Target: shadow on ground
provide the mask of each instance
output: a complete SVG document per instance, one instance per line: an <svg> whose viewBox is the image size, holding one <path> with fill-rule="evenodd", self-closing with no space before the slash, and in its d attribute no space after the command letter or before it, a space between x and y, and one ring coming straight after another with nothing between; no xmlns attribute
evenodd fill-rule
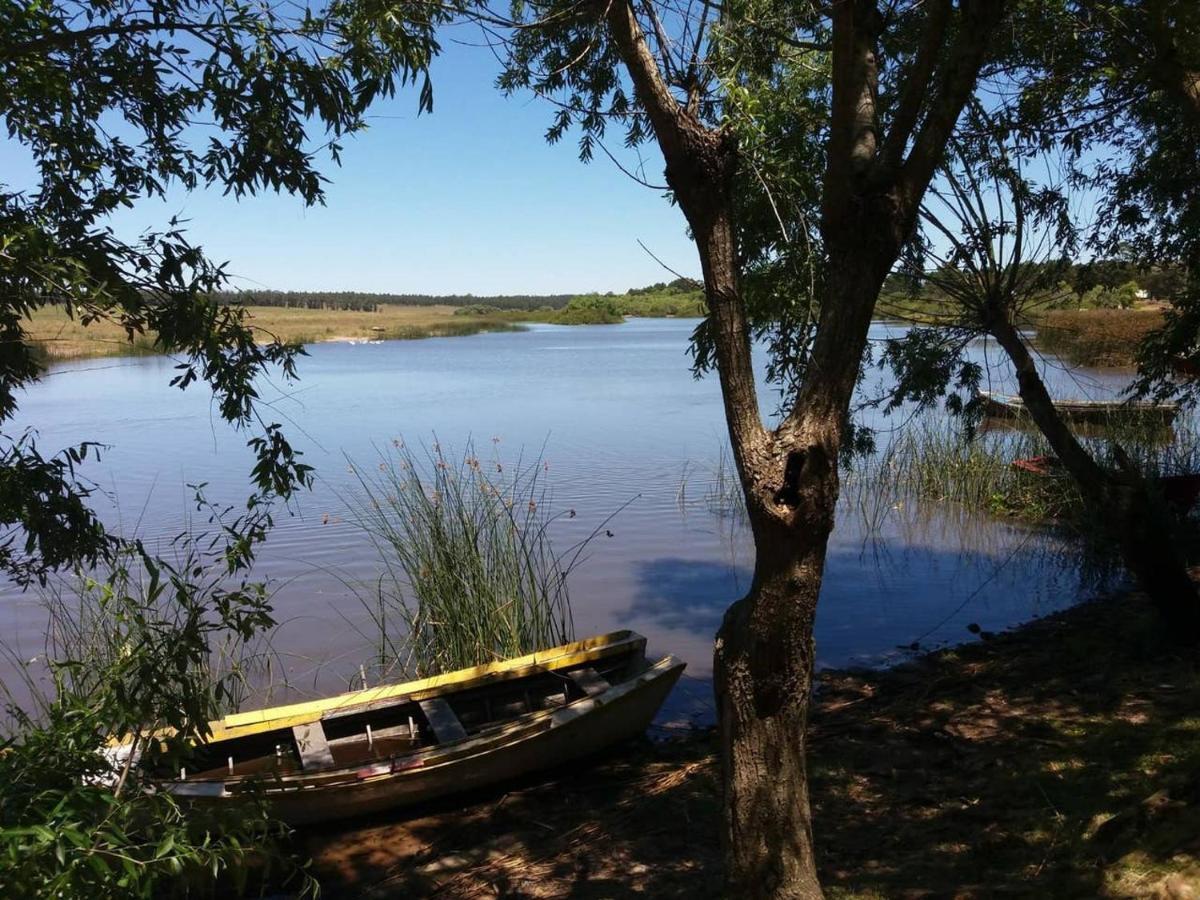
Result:
<svg viewBox="0 0 1200 900"><path fill-rule="evenodd" d="M955 897L1196 897L1200 864L1200 669L1196 654L1165 643L1146 604L1135 596L1087 604L992 639L937 653L887 672L826 672L812 719L811 763L816 840L823 881L830 898ZM341 831L310 832L305 839L327 897L721 897L717 768L712 733L697 733L688 740L625 749L587 766L549 773L534 781L417 812L409 818L359 822Z"/></svg>

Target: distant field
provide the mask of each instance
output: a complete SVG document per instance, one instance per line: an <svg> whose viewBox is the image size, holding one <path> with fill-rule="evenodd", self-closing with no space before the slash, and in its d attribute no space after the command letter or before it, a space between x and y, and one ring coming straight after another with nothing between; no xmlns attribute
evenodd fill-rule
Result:
<svg viewBox="0 0 1200 900"><path fill-rule="evenodd" d="M1121 309L1117 310L1058 310L1045 313L1037 322L1037 342L1042 348L1065 358L1075 365L1128 367L1135 365L1137 350L1148 334L1163 324L1163 312L1158 309Z"/></svg>
<svg viewBox="0 0 1200 900"><path fill-rule="evenodd" d="M387 305L374 312L319 310L273 307L248 307L251 325L260 331L263 342L274 338L305 343L344 339L409 339L470 334L485 331L515 330L516 326L500 317L454 315L455 306L405 306ZM54 307L37 311L30 319L26 329L49 360L62 360L106 356L156 354L152 336L138 335L131 342L121 328L108 323L95 323L85 328Z"/></svg>

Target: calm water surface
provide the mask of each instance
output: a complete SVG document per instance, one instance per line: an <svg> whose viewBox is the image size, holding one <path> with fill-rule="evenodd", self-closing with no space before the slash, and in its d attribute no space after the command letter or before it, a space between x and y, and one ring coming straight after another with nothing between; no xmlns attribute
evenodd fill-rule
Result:
<svg viewBox="0 0 1200 900"><path fill-rule="evenodd" d="M342 687L371 648L369 620L355 590L366 594L381 566L373 548L347 520L345 498L355 491L349 462L374 467L395 438L461 449L472 438L483 456L494 450L504 460L541 455L548 467L555 509L578 514L555 525L555 546L568 547L627 501L570 581L577 634L629 627L648 635L652 651L672 651L689 662L688 674L667 715L710 717L711 639L725 607L748 587L751 555L747 537L734 519L713 514L702 500L726 438L716 377L692 379L686 347L694 321L642 319L615 326L535 326L528 332L402 342L316 344L302 363L300 383L266 385L271 418L290 424L293 441L319 473L318 486L280 520L260 558L259 574L273 578L281 629L274 642L296 694ZM860 514L846 508L831 542L817 625L818 664L881 663L897 658L906 646L969 639L968 622L997 630L1069 604L1098 588L1083 576L1071 545L1044 532L939 508L889 509L879 529L869 533ZM97 500L107 521L164 549L190 520L190 483L207 482L210 496L234 502L245 495L250 458L244 439L223 425L203 391L168 388L173 362L158 357L87 361L59 367L23 398L19 425L35 426L44 451L87 439L110 445L101 462L86 469L105 494ZM8 589L0 598L0 629L26 658L41 652L43 623L35 599ZM1105 396L1125 383L1120 373L1067 376L1050 366L1049 374L1061 396ZM886 436L904 417L874 420ZM999 360L982 345L972 350L984 361ZM996 366L992 386L1005 386L1005 372ZM764 387L763 406L769 412L776 397ZM871 338L884 338L890 326L876 324Z"/></svg>

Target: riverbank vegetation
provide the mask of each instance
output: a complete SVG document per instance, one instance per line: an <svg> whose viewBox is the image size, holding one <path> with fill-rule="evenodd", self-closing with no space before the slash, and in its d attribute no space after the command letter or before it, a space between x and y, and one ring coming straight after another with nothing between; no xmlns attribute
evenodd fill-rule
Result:
<svg viewBox="0 0 1200 900"><path fill-rule="evenodd" d="M632 290L625 295L602 294L494 297L397 295L287 292L218 293L221 302L239 302L246 313L245 322L260 342L280 341L291 345L343 340L388 340L462 336L486 332L519 330L527 322L573 325L621 323L629 316L664 317L694 317L704 315L703 294L690 283L683 280ZM84 322L55 305L31 310L23 323L29 342L43 365L57 361L97 357L155 355L164 351L152 328L128 331L118 321L101 318Z"/></svg>
<svg viewBox="0 0 1200 900"><path fill-rule="evenodd" d="M285 307L245 307L245 322L259 342L279 341L288 344L307 344L326 341L416 339L430 337L461 336L483 332L518 330L520 325L497 315L478 314L458 316L455 308L447 306L411 306L385 305L374 311ZM37 309L27 319L26 329L31 343L44 363L94 357L152 355L164 352L153 331L135 333L132 337L116 322L96 321L85 325L55 307Z"/></svg>
<svg viewBox="0 0 1200 900"><path fill-rule="evenodd" d="M1099 524L1089 518L1078 486L1066 472L1053 469L1042 475L1013 464L1022 459L1053 457L1046 439L1030 425L989 423L969 436L956 422L929 416L918 416L879 451L869 456L848 458L843 483L843 502L868 525L867 532L874 531L892 509L919 502L956 504L969 511L989 513L1034 524L1057 523L1094 542L1103 538ZM1117 467L1117 447L1146 479L1200 472L1200 436L1188 427L1166 430L1115 414L1107 427L1098 427L1084 441L1100 465L1110 469Z"/></svg>
<svg viewBox="0 0 1200 900"><path fill-rule="evenodd" d="M1036 342L1039 348L1062 358L1073 365L1101 367L1131 367L1136 364L1138 351L1147 337L1163 325L1163 311L1159 309L1093 309L1089 310L1050 310L1036 320Z"/></svg>
<svg viewBox="0 0 1200 900"><path fill-rule="evenodd" d="M541 459L502 461L498 455L481 459L470 443L460 457L448 453L437 443L418 452L398 439L376 467L353 466L360 490L347 500L352 518L377 549L383 569L375 595L363 600L375 626L382 678L421 677L518 656L568 642L574 636L567 578L587 543L556 554L550 539L549 527L566 512L554 513Z"/></svg>
<svg viewBox="0 0 1200 900"><path fill-rule="evenodd" d="M6 716L0 727L0 895L15 897L156 897L193 891L207 895L218 882L243 895L277 883L306 896L316 886L286 847L287 831L250 797L242 810L195 809L154 788L139 761L177 771L189 765L191 748L209 733L209 722L235 710L266 665L267 638L274 623L266 587L225 564L225 546L210 534L178 539L168 560L150 558L138 547L129 547L112 558L108 572L88 568L49 583L41 594L48 623L45 652L27 661L5 645L8 666L24 676L22 683L2 685ZM120 754L112 750L116 742L128 745Z"/></svg>
<svg viewBox="0 0 1200 900"><path fill-rule="evenodd" d="M692 282L681 278L668 284L662 283L638 289L633 289L624 294L586 294L572 297L563 305L542 304L538 307L520 310L492 306L485 302L465 306L456 311L457 316L500 316L509 321L524 321L568 325L601 324L617 324L624 321L626 317L668 317L699 318L707 314L702 291Z"/></svg>

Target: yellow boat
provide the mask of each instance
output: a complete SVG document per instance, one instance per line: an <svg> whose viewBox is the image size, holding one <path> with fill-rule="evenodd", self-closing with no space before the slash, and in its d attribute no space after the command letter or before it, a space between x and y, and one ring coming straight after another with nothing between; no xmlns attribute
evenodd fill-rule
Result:
<svg viewBox="0 0 1200 900"><path fill-rule="evenodd" d="M645 638L631 631L619 631L520 657L403 684L379 686L319 700L234 714L212 724L212 737L195 751L192 768L154 781L159 788L195 803L235 803L250 790L266 799L276 817L293 824L315 823L400 807L500 782L586 755L643 732L682 673L685 664L670 655L653 662L645 659Z"/></svg>

